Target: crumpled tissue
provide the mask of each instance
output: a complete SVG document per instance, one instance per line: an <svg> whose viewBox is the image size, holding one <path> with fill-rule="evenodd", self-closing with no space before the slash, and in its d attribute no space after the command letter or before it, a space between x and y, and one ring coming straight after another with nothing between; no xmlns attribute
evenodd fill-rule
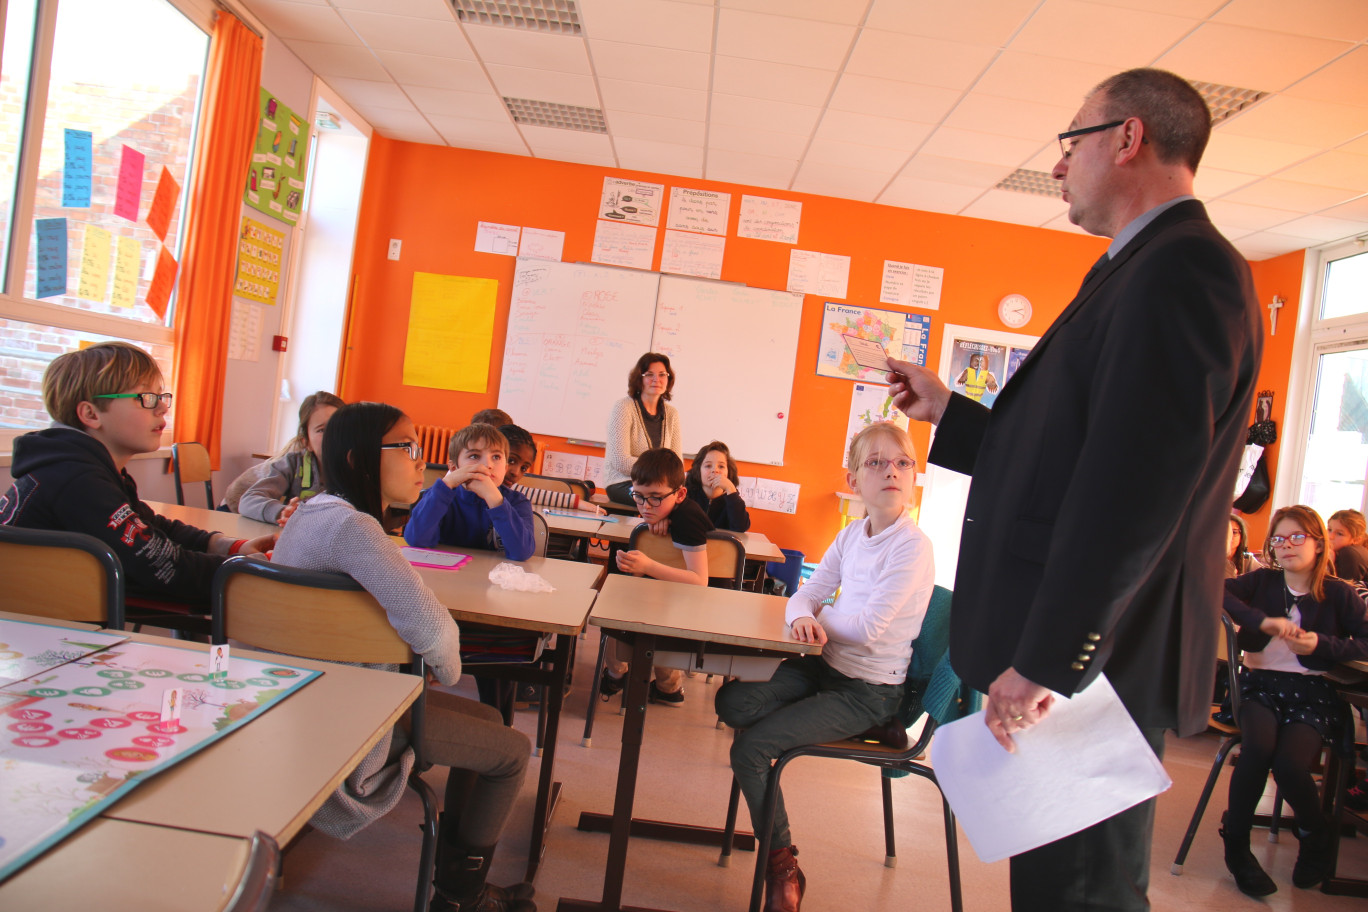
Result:
<svg viewBox="0 0 1368 912"><path fill-rule="evenodd" d="M554 587L538 574L526 572L521 566L514 563L505 561L498 564L489 572L489 580L504 590L536 592L550 592L555 591Z"/></svg>

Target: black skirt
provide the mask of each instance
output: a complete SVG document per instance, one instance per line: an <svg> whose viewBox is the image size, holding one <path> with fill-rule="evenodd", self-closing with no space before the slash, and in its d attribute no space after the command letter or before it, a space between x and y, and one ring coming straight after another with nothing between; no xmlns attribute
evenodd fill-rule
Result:
<svg viewBox="0 0 1368 912"><path fill-rule="evenodd" d="M1326 740L1332 740L1338 735L1345 705L1339 698L1333 685L1321 675L1247 668L1240 671L1241 701L1257 703L1270 709L1277 718L1279 725L1298 723L1310 725Z"/></svg>

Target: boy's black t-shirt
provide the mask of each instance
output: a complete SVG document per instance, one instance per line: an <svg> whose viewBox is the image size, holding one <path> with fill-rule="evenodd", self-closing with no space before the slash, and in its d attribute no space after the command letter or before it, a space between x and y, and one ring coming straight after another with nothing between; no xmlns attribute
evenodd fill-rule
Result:
<svg viewBox="0 0 1368 912"><path fill-rule="evenodd" d="M693 551L703 550L706 546L707 533L716 527L703 509L687 497L682 503L677 504L668 517L670 537L676 546L682 550Z"/></svg>

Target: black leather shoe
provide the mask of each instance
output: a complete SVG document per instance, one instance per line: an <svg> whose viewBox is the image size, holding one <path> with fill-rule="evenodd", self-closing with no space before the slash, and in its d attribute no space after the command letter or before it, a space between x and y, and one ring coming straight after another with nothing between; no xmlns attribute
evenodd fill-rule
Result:
<svg viewBox="0 0 1368 912"><path fill-rule="evenodd" d="M1264 870L1250 850L1248 832L1241 837L1229 836L1223 827L1220 832L1225 844L1225 863L1241 892L1249 896L1260 897L1270 895L1277 891L1277 886Z"/></svg>
<svg viewBox="0 0 1368 912"><path fill-rule="evenodd" d="M1305 889L1315 887L1327 878L1331 873L1332 859L1330 850L1331 832L1328 825L1306 833L1299 833L1300 847L1291 878L1295 887Z"/></svg>

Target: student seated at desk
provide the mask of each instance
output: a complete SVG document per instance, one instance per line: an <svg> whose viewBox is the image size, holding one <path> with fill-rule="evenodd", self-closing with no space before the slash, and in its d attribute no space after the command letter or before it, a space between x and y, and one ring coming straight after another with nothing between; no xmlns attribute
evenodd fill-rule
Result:
<svg viewBox="0 0 1368 912"><path fill-rule="evenodd" d="M636 550L615 552L616 569L633 575L706 586L708 582L707 535L714 527L701 508L687 497L684 486L685 474L682 462L674 451L666 448L648 449L637 457L631 471L631 495L643 519L658 535L668 533L676 548L682 550L685 568L666 566ZM683 671L656 666L649 692L649 702L681 707L684 698L682 687ZM624 676L629 667L630 650L619 641L614 641L613 656L606 657L604 672L599 684L599 692L606 699L620 692L625 685Z"/></svg>
<svg viewBox="0 0 1368 912"><path fill-rule="evenodd" d="M686 488L690 499L704 509L716 528L736 532L746 532L752 524L745 503L738 491L739 474L726 443L712 441L698 451L686 476Z"/></svg>
<svg viewBox="0 0 1368 912"><path fill-rule="evenodd" d="M306 397L300 405L298 432L279 457L249 469L231 483L224 497L224 504L229 510L258 521L284 524L300 503L326 488L321 468L321 448L325 429L332 416L345 402L334 394L324 391L319 391Z"/></svg>
<svg viewBox="0 0 1368 912"><path fill-rule="evenodd" d="M105 342L58 356L48 367L43 378L44 406L54 421L53 427L23 435L14 440L12 474L15 480L0 501L0 523L28 528L78 532L94 536L109 545L122 563L128 594L161 601L208 603L212 577L227 555L264 552L273 546L275 535L241 541L160 516L139 499L135 482L125 469L132 456L159 450L172 395L163 391L163 379L157 363L142 349L124 342Z"/></svg>
<svg viewBox="0 0 1368 912"><path fill-rule="evenodd" d="M767 683L730 681L718 690L714 704L721 720L739 731L731 749L731 764L753 820L759 825L771 762L789 748L851 737L887 721L899 707L913 640L918 636L935 582L930 539L906 515L914 494L916 455L910 437L898 426L882 422L857 433L850 446L848 484L865 502L868 515L841 530L809 581L789 599L786 616L796 640L824 644L822 655L787 658ZM766 912L798 912L807 882L797 864L782 795L778 796L766 880ZM830 607L823 607L823 600L839 589L841 593ZM821 907L840 905L829 899Z"/></svg>
<svg viewBox="0 0 1368 912"><path fill-rule="evenodd" d="M382 528L382 518L391 506L412 503L421 493L425 465L413 422L392 406L364 401L338 409L325 434L322 454L328 490L304 503L283 529L273 558L278 564L348 574L376 598L396 630L443 685L455 684L461 675L459 629L446 608L429 589ZM504 726L495 710L435 689L428 694L424 750L426 759L450 769L439 827L433 912L535 912L530 883L506 889L485 883L492 855L525 775L531 745L525 735ZM345 840L395 807L403 795L413 758L399 726L374 747L310 821L323 833Z"/></svg>
<svg viewBox="0 0 1368 912"><path fill-rule="evenodd" d="M510 560L523 561L535 553L532 510L526 498L514 490L502 487L507 467L508 442L497 428L484 424L472 424L453 435L449 445L448 473L424 492L412 509L403 535L410 544L419 547L443 545L504 551Z"/></svg>
<svg viewBox="0 0 1368 912"><path fill-rule="evenodd" d="M583 510L602 516L605 511L575 494L519 484L520 480L534 465L537 453L536 441L524 428L510 424L500 428L508 442L509 450L506 475L503 484L512 488L534 505L558 508Z"/></svg>

